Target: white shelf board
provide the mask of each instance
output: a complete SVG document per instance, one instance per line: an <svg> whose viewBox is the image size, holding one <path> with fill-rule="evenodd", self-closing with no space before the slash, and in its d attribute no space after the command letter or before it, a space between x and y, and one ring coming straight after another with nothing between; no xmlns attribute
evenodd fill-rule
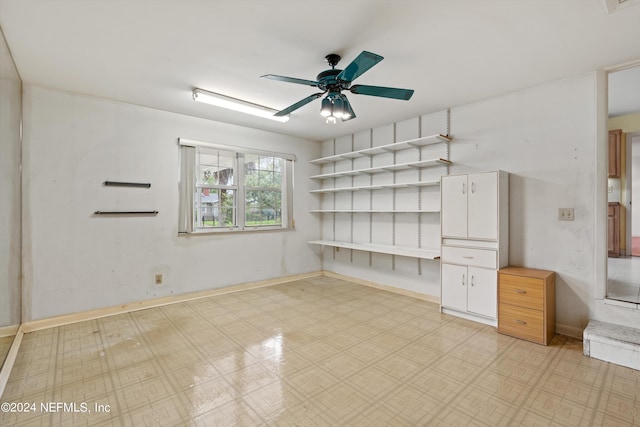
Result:
<svg viewBox="0 0 640 427"><path fill-rule="evenodd" d="M318 209L320 210L310 210L311 213L439 213L441 210L347 210L343 209L339 210L333 210L327 209L329 210Z"/></svg>
<svg viewBox="0 0 640 427"><path fill-rule="evenodd" d="M390 171L417 168L421 168L430 166L449 165L452 163L446 159L438 158L436 159L431 159L413 162L404 163L393 165L388 165L362 169L328 173L326 174L315 175L310 177L312 179L326 179L335 178L343 176L352 176L356 175L380 173Z"/></svg>
<svg viewBox="0 0 640 427"><path fill-rule="evenodd" d="M393 246L363 243L323 240L316 240L307 242L310 244L335 247L387 254L424 259L440 259L440 254L439 250L431 249L426 249L408 248Z"/></svg>
<svg viewBox="0 0 640 427"><path fill-rule="evenodd" d="M387 144L382 146L368 148L351 152L343 153L312 160L309 162L316 164L324 164L349 159L373 155L388 152L411 148L418 148L427 145L438 143L447 143L451 141L451 137L439 134L432 135L399 142L391 144Z"/></svg>
<svg viewBox="0 0 640 427"><path fill-rule="evenodd" d="M310 190L310 193L327 193L347 191L374 190L389 188L400 188L415 187L436 186L440 184L440 181L424 181L420 182L399 183L393 184L385 184L365 186L345 187L331 188L327 188L312 190Z"/></svg>

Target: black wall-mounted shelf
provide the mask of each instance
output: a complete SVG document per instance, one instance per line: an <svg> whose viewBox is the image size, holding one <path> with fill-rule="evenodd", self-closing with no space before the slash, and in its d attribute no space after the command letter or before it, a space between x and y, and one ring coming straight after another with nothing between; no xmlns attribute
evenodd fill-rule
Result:
<svg viewBox="0 0 640 427"><path fill-rule="evenodd" d="M97 215L156 215L160 212L153 210L155 211L95 211L94 214Z"/></svg>
<svg viewBox="0 0 640 427"><path fill-rule="evenodd" d="M104 184L106 186L130 187L145 188L150 188L152 184L148 183L143 183L127 182L109 181L105 181Z"/></svg>

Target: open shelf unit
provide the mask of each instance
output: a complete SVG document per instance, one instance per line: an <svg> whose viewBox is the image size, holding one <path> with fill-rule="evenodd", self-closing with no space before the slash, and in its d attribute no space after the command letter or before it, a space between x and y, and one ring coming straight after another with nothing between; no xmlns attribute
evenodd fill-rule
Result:
<svg viewBox="0 0 640 427"><path fill-rule="evenodd" d="M432 144L441 143L447 143L451 141L451 137L439 134L418 138L399 142L355 151L325 157L309 161L313 164L322 164L361 157L368 156L415 147L420 147Z"/></svg>
<svg viewBox="0 0 640 427"><path fill-rule="evenodd" d="M359 210L339 209L321 209L317 210L310 210L311 213L439 213L439 210L404 210L400 209L392 210L365 210L357 209Z"/></svg>
<svg viewBox="0 0 640 427"><path fill-rule="evenodd" d="M310 176L311 179L327 179L348 176L352 176L364 174L368 174L381 173L391 171L396 171L414 168L419 168L440 165L449 165L452 163L446 159L439 158L435 159L431 159L413 162L381 166L355 170L350 170Z"/></svg>
<svg viewBox="0 0 640 427"><path fill-rule="evenodd" d="M324 240L315 240L307 242L310 244L350 249L380 253L402 256L414 258L434 260L440 258L440 251L437 249L425 249L407 248L395 246L373 244L367 243L348 242Z"/></svg>
<svg viewBox="0 0 640 427"><path fill-rule="evenodd" d="M373 190L385 189L402 188L415 187L436 186L440 185L440 181L424 181L422 182L413 182L403 183L387 184L375 185L361 186L349 187L327 188L312 190L311 189L310 193L328 193L348 191Z"/></svg>
<svg viewBox="0 0 640 427"><path fill-rule="evenodd" d="M333 215L333 238L309 241L309 244L353 250L392 255L392 265L395 270L395 256L399 256L430 260L440 259L440 248L423 248L421 242L421 215L426 214L440 214L439 205L427 210L422 205L422 188L440 186L440 175L447 175L450 165L448 144L452 141L451 137L440 134L436 134L373 147L373 140L370 140L370 147L353 151L354 142L352 137L352 151L311 160L310 163L324 166L322 173L310 176L310 179L323 182L334 179L332 187L326 184L321 188L309 191L321 195L326 208L314 209L309 212ZM416 247L396 246L396 214L417 214L417 235ZM375 214L392 214L391 244L377 244L372 242L372 230L379 221L388 221ZM369 214L369 242L354 241L354 218L362 218L362 214ZM351 214L350 237L342 235L342 239L335 234L336 221L340 221L336 215ZM401 208L396 205L396 190L414 188L416 200ZM374 209L373 196L374 190L391 190L391 194L383 197L388 198L388 206ZM360 203L361 209L355 208L353 191L369 191L369 203L368 209ZM434 144L442 144L446 146L446 155L437 157L433 156L434 148L426 149L432 155L425 160L423 147ZM429 179L424 180L422 168L445 167L446 171L439 175L429 174ZM352 192L350 202L343 196L338 200L335 193ZM373 180L375 174L389 174L388 178ZM392 160L388 157L373 158L377 155L383 155L391 152ZM368 167L364 167L367 161L354 161L368 156ZM350 185L345 185L344 177L351 178ZM399 154L403 150L415 150L415 155L410 151ZM364 179L357 177L369 175L368 182ZM396 137L396 125L394 125L393 141ZM345 169L338 172L336 164L342 162L339 169ZM414 169L417 173L400 172ZM373 165L382 161L386 164L379 166ZM403 193L403 198L413 193ZM334 199L325 199L332 194ZM341 186L336 186L339 178ZM397 178L407 182L397 182ZM337 151L334 142L333 152ZM416 160L407 162L415 156ZM403 159L402 163L395 160ZM353 185L357 182L363 185ZM403 241L407 240L405 235Z"/></svg>

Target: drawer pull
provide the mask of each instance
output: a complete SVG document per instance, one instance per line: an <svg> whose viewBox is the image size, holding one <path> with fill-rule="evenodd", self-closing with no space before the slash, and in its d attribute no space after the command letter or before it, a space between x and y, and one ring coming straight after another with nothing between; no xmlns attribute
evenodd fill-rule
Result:
<svg viewBox="0 0 640 427"><path fill-rule="evenodd" d="M515 292L519 294L526 294L527 292L526 290L520 289L516 289Z"/></svg>
<svg viewBox="0 0 640 427"><path fill-rule="evenodd" d="M515 322L521 325L527 325L527 322L525 321L519 320L515 320Z"/></svg>
<svg viewBox="0 0 640 427"><path fill-rule="evenodd" d="M472 259L475 257L471 256L463 256L464 259Z"/></svg>

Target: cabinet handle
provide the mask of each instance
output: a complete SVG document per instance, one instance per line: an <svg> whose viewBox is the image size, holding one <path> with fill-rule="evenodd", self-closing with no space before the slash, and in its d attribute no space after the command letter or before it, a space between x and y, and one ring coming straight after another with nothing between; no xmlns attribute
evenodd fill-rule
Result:
<svg viewBox="0 0 640 427"><path fill-rule="evenodd" d="M527 292L526 290L520 289L516 289L515 292L519 294L526 294Z"/></svg>
<svg viewBox="0 0 640 427"><path fill-rule="evenodd" d="M475 184L473 181L471 184L471 193L475 193Z"/></svg>
<svg viewBox="0 0 640 427"><path fill-rule="evenodd" d="M466 194L466 183L463 182L462 185L462 194Z"/></svg>
<svg viewBox="0 0 640 427"><path fill-rule="evenodd" d="M475 257L471 256L463 256L464 259L472 259Z"/></svg>
<svg viewBox="0 0 640 427"><path fill-rule="evenodd" d="M472 274L471 279L471 285L472 287L476 286L474 284L474 277Z"/></svg>
<svg viewBox="0 0 640 427"><path fill-rule="evenodd" d="M521 325L527 325L527 322L525 321L519 320L515 320L515 322Z"/></svg>
<svg viewBox="0 0 640 427"><path fill-rule="evenodd" d="M463 273L462 278L461 285L464 286L465 286L465 276Z"/></svg>

